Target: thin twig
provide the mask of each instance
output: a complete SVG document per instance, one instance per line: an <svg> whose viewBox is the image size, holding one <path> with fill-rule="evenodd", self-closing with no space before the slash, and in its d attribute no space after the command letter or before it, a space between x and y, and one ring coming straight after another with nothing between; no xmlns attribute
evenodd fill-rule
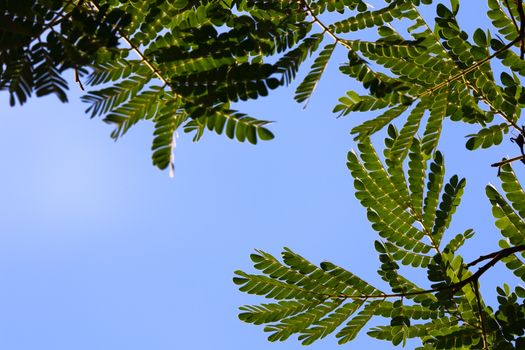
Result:
<svg viewBox="0 0 525 350"><path fill-rule="evenodd" d="M508 0L504 0L504 2L506 6L512 21L516 29L517 33L520 33L520 28L517 23L515 19L510 6L508 2Z"/></svg>
<svg viewBox="0 0 525 350"><path fill-rule="evenodd" d="M80 79L80 78L77 65L75 65L74 70L75 78L75 82L78 83L79 87L80 87L81 91L85 91L84 87Z"/></svg>
<svg viewBox="0 0 525 350"><path fill-rule="evenodd" d="M503 159L502 161L491 164L491 167L500 167L505 165L516 161L525 159L525 155L521 155L516 157L508 159Z"/></svg>
<svg viewBox="0 0 525 350"><path fill-rule="evenodd" d="M406 297L427 294L448 290L455 292L459 291L462 288L470 283L477 282L482 275L489 269L491 268L498 262L506 257L521 251L525 251L525 245L518 246L507 248L501 250L481 257L466 266L472 266L483 260L492 259L477 270L477 271L467 278L456 283L436 288L411 292L386 294L386 293L367 295L351 295L342 293L335 295L320 294L326 298L335 299L353 299L376 298L383 298Z"/></svg>
<svg viewBox="0 0 525 350"><path fill-rule="evenodd" d="M523 61L525 54L525 14L523 8L523 0L517 0L517 9L520 19L520 27L519 31L520 45L520 57Z"/></svg>
<svg viewBox="0 0 525 350"><path fill-rule="evenodd" d="M520 246L509 247L511 248L506 248L502 250L485 255L481 256L475 260L471 262L465 266L470 267L474 266L480 262L485 260L494 258L501 254L505 254L505 256L507 256L515 253L520 251L524 251L525 249L525 245L518 245Z"/></svg>

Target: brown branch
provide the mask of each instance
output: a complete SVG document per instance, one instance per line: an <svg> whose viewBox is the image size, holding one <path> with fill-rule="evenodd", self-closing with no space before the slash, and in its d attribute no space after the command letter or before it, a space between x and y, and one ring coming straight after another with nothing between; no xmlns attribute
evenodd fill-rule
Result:
<svg viewBox="0 0 525 350"><path fill-rule="evenodd" d="M520 27L519 31L520 45L520 57L523 61L525 54L525 14L523 8L523 0L517 0L517 9L520 19Z"/></svg>
<svg viewBox="0 0 525 350"><path fill-rule="evenodd" d="M504 258L513 254L517 252L525 250L525 245L517 246L503 249L496 253L492 259L487 263L481 267L472 275L464 280L457 283L451 286L453 290L458 290L467 284L477 281L486 271L494 266L498 262Z"/></svg>
<svg viewBox="0 0 525 350"><path fill-rule="evenodd" d="M85 90L83 85L80 79L80 75L79 74L77 65L75 65L74 70L75 82L79 85L79 89L80 87L81 91L83 91Z"/></svg>
<svg viewBox="0 0 525 350"><path fill-rule="evenodd" d="M518 245L520 246L509 247L511 248L506 248L502 250L485 255L481 256L477 259L471 262L465 266L470 267L474 266L480 262L485 260L494 258L501 254L504 254L506 258L506 256L513 254L520 251L524 251L525 249L525 245Z"/></svg>
<svg viewBox="0 0 525 350"><path fill-rule="evenodd" d="M468 264L467 267L473 266L483 260L492 259L477 270L477 271L467 278L456 283L436 288L411 292L386 294L386 293L367 295L350 295L346 294L330 295L323 294L324 298L337 299L348 299L381 298L407 297L412 296L434 293L447 290L450 290L455 293L465 286L471 283L476 283L479 279L486 271L494 266L498 262L506 257L521 251L525 251L525 245L522 245L514 247L506 248L496 252L483 256Z"/></svg>
<svg viewBox="0 0 525 350"><path fill-rule="evenodd" d="M500 167L505 165L516 161L525 159L525 155L521 155L513 158L507 159L504 158L502 161L491 164L491 167Z"/></svg>

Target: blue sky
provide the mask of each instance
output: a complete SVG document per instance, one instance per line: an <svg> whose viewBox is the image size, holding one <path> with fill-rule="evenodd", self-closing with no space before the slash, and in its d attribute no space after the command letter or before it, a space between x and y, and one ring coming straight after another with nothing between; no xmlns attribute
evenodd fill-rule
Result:
<svg viewBox="0 0 525 350"><path fill-rule="evenodd" d="M352 180L345 165L346 153L355 146L349 133L351 127L364 120L365 116L355 115L338 119L330 112L337 99L354 86L351 80L337 73L337 65L342 60L336 57L306 110L293 102L293 89L277 91L267 98L242 105L242 110L260 118L278 121L272 127L277 139L256 146L242 144L209 133L198 143L191 143L191 136L181 133L175 155L175 179L153 167L150 158L152 124L141 123L116 143L108 137L112 127L84 115L77 86L71 84L71 103L62 105L53 98L33 99L22 107L2 109L0 134L0 158L3 162L0 183L0 348L13 350L118 349L294 349L302 348L294 338L282 343L268 343L262 328L241 323L236 317L238 305L263 301L238 292L231 281L235 269L250 270L249 255L256 247L277 255L285 245L314 262L329 260L347 268L373 283L383 286L375 274L378 265L372 245L376 235L370 228L363 210L353 196ZM499 234L493 224L483 186L490 182L497 184L496 171L488 165L506 155L517 155L517 149L509 142L490 151L469 152L464 147L465 135L475 130L463 125L448 123L440 147L445 153L448 177L456 173L468 178L466 193L448 237L472 227L477 231L476 237L463 251L469 260L497 249ZM497 268L487 274L481 282L491 301L495 287L505 280L504 269ZM375 349L391 349L389 344L374 341L362 334L350 347L356 349L373 345ZM337 343L333 336L312 345L311 349L333 349ZM2 94L2 103L7 106L7 94Z"/></svg>

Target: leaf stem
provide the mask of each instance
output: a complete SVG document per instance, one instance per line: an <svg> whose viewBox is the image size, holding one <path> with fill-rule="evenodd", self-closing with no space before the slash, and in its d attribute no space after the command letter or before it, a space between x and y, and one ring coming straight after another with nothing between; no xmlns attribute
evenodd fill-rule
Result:
<svg viewBox="0 0 525 350"><path fill-rule="evenodd" d="M332 32L329 27L324 24L313 12L311 8L307 3L305 0L300 0L300 3L303 7L306 10L307 14L311 16L313 21L314 22L323 30L322 34L326 33L333 38L336 44L339 43L347 48L352 51L353 51L352 47L343 39L342 39Z"/></svg>
<svg viewBox="0 0 525 350"><path fill-rule="evenodd" d="M149 61L149 60L141 51L138 46L133 43L120 29L116 29L121 38L131 49L139 58L141 62L149 68L154 75L164 83L164 86L169 86L171 89L172 87L168 79L163 76L157 67L155 67L153 63ZM88 6L94 9L98 12L100 9L93 1L89 1ZM177 96L179 95L173 93Z"/></svg>
<svg viewBox="0 0 525 350"><path fill-rule="evenodd" d="M480 67L480 66L489 61L498 55L510 48L521 39L518 37L507 44L503 47L496 51L492 54L477 62L467 68L463 70L451 77L438 84L418 95L417 98L420 98L424 96L432 93L439 89L448 85L452 82L457 80L465 75L474 71Z"/></svg>
<svg viewBox="0 0 525 350"><path fill-rule="evenodd" d="M508 0L504 0L505 6L506 6L512 21L516 29L517 33L521 32L520 31L520 27L518 25L512 12Z"/></svg>

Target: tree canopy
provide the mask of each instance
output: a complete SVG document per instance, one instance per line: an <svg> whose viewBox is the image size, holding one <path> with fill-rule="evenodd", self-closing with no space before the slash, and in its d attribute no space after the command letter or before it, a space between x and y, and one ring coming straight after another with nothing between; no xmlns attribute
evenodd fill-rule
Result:
<svg viewBox="0 0 525 350"><path fill-rule="evenodd" d="M326 261L317 266L286 247L280 260L262 250L250 255L258 274L238 271L234 280L241 291L274 300L263 304L241 306L240 320L263 326L271 341L284 340L295 334L304 345L334 333L340 344L353 340L363 329L372 337L400 345L412 338L420 339L420 349L520 349L525 347L525 289L516 283L525 279L525 193L512 167L515 161L524 161L525 129L518 124L525 101L522 80L525 75L525 10L521 1L488 0L491 28L478 28L469 36L458 21L459 6L472 7L467 1L397 0L376 1L373 6L361 0L319 0L123 1L5 1L3 16L6 24L0 31L0 89L9 90L12 102L24 103L33 91L37 96L55 94L64 102L66 84L60 73L72 68L80 80L92 89L83 98L92 117L100 116L117 127L111 136L118 138L139 121L151 120L155 126L152 148L154 164L163 170L171 164L175 132L180 126L199 140L207 130L252 143L273 138L267 122L233 109L232 103L266 96L271 90L289 84L310 56L316 58L294 94L297 102L307 103L338 45L347 50L347 59L340 67L341 74L354 78L367 93L347 92L332 110L340 116L371 111L376 115L352 129L358 152L348 152L347 165L354 180L355 193L379 237L374 243L380 263L378 273L388 287L372 285L344 268ZM463 177L445 173L445 155L438 150L443 124L446 119L476 125L479 131L469 136L466 147L471 150L497 146L511 130L520 155L492 163L497 170L501 188L488 184L486 192L501 239L499 249L467 263L458 251L475 235L471 227L456 236L448 230L467 183ZM487 305L478 287L485 272L501 261L518 279L497 287L498 305ZM408 267L426 272L428 282L412 281L404 273ZM375 40L352 39L365 31L375 34ZM371 138L377 133L385 138L382 146L375 145ZM422 14L426 6L436 10L433 20ZM367 327L372 318L384 321L383 325Z"/></svg>

